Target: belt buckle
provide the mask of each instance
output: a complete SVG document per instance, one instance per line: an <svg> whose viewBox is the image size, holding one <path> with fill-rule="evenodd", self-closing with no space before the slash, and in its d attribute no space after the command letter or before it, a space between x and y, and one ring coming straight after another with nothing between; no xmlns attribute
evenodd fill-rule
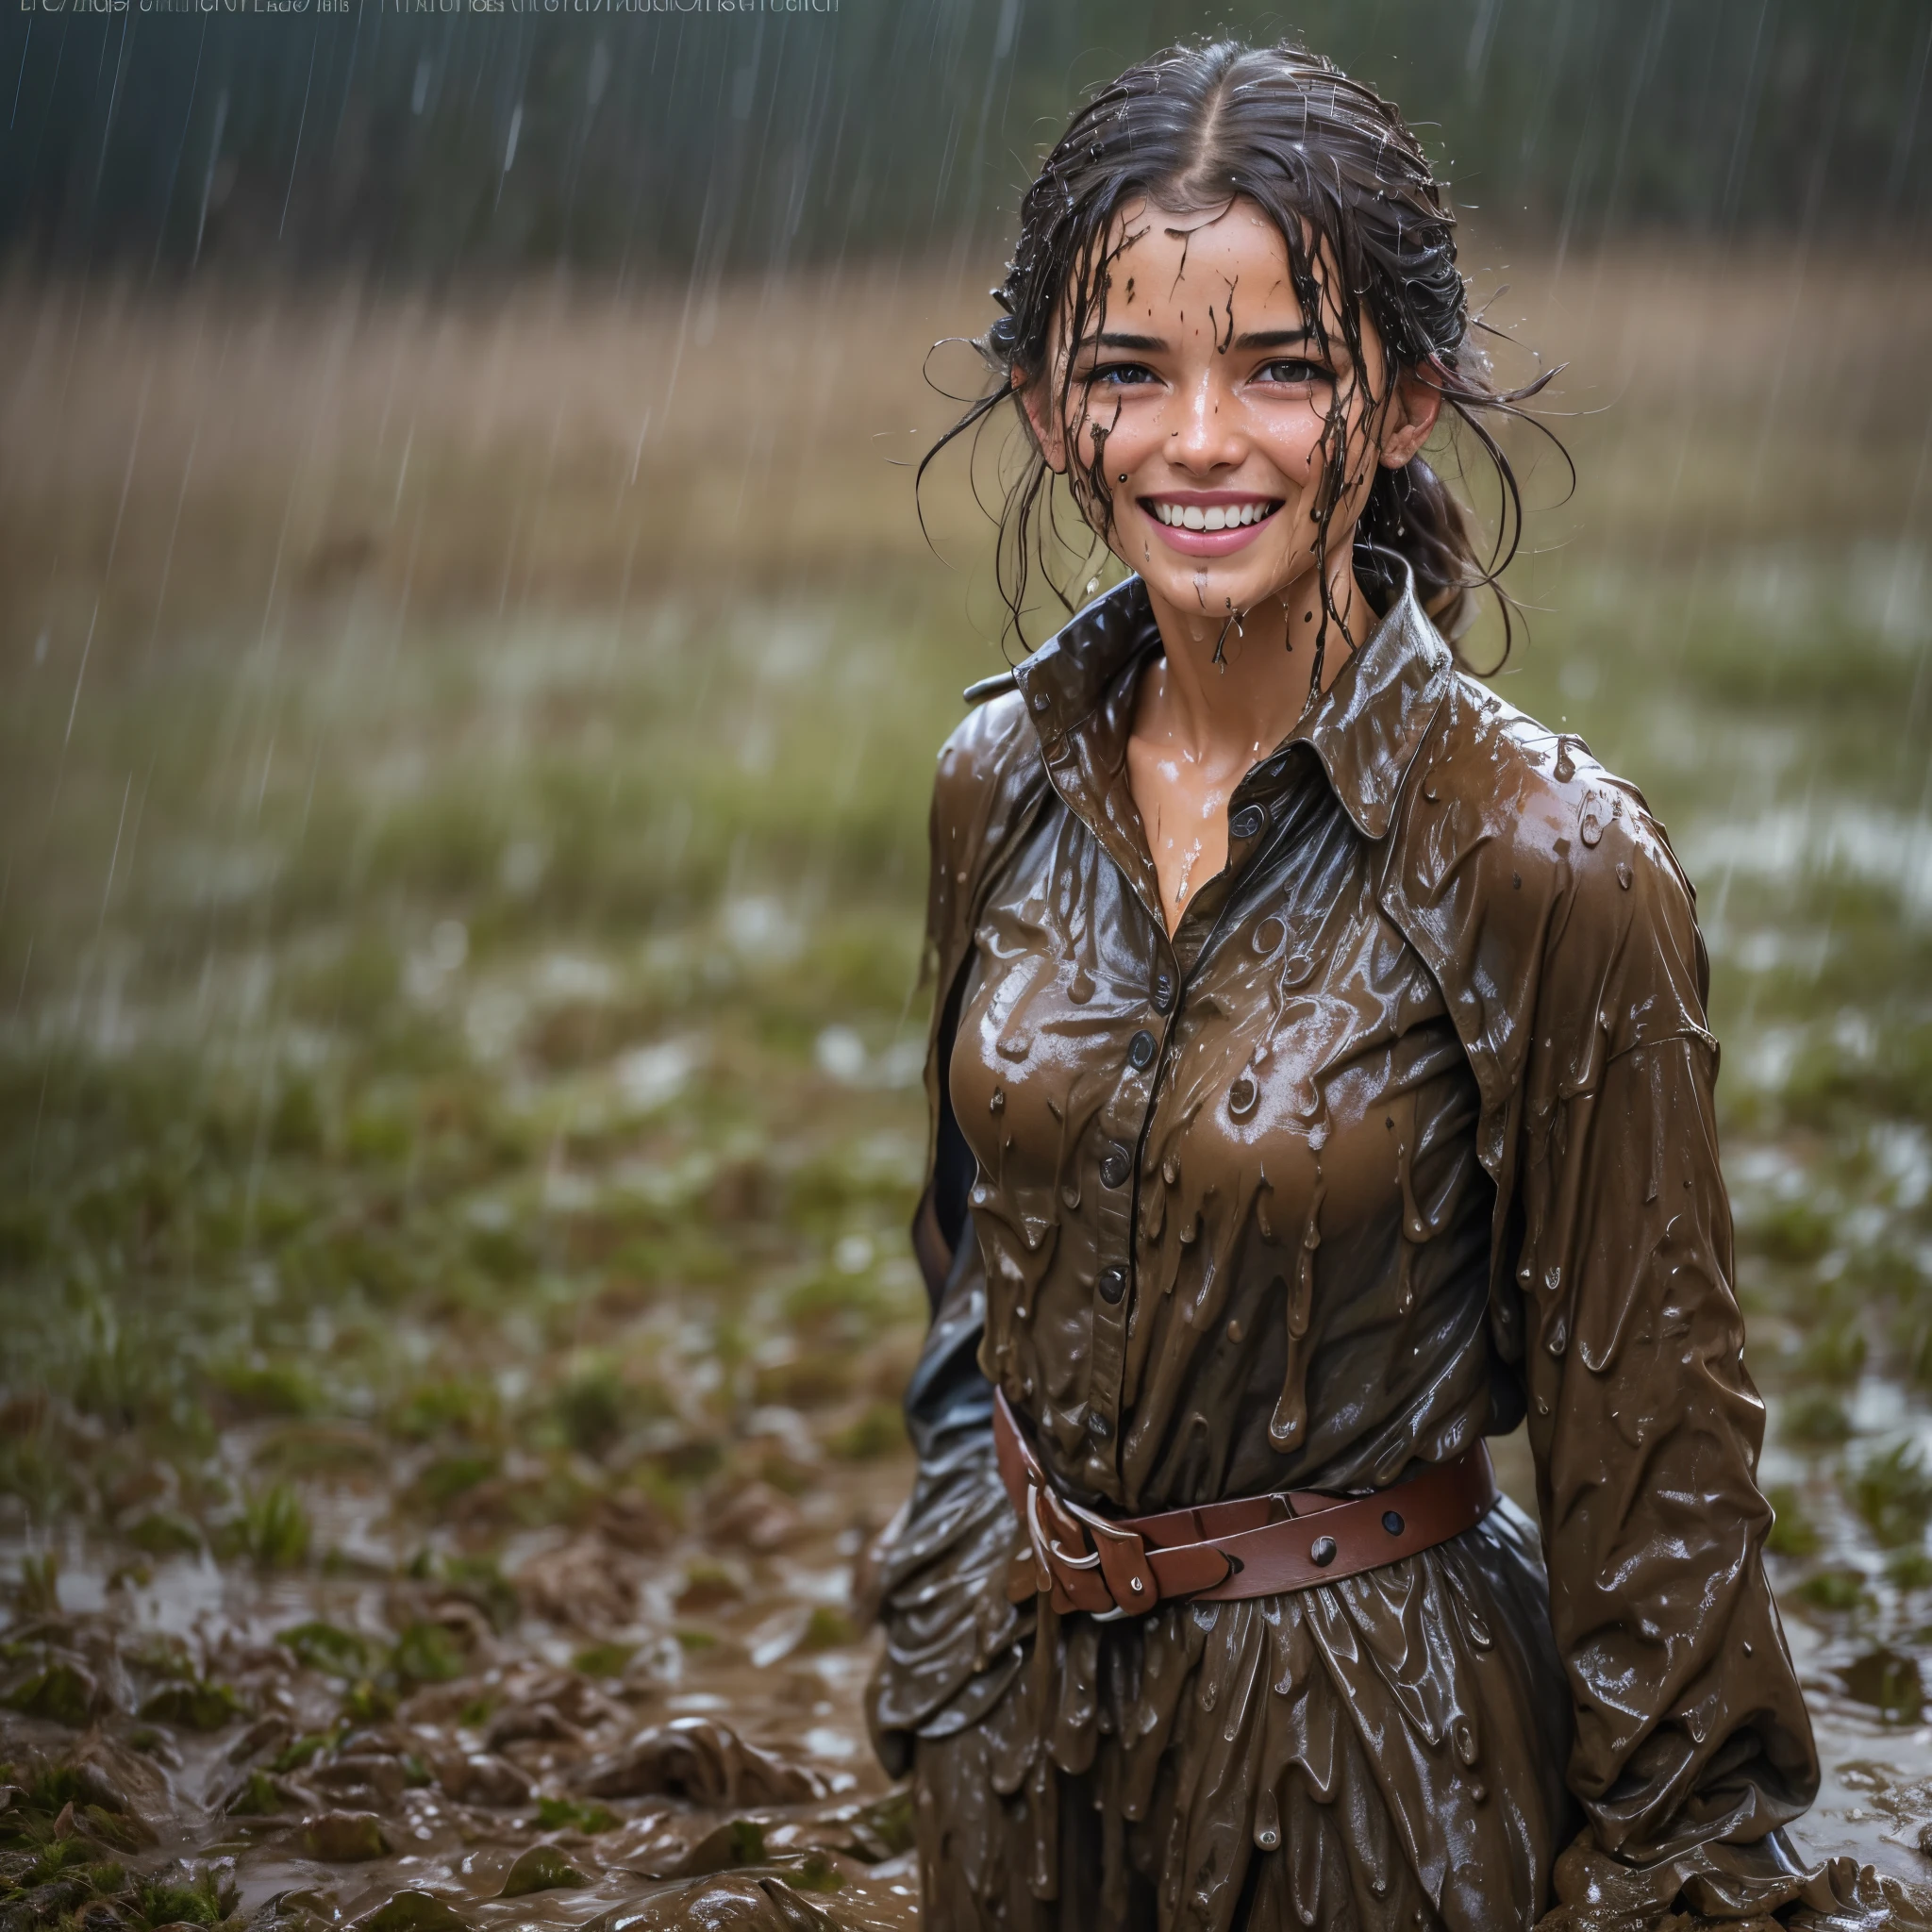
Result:
<svg viewBox="0 0 1932 1932"><path fill-rule="evenodd" d="M1123 1527L1062 1497L1059 1503L1084 1528L1095 1544L1095 1552L1084 1567L1101 1567L1103 1580L1115 1607L1107 1612L1091 1612L1096 1622L1110 1622L1151 1611L1159 1600L1159 1587L1147 1561L1145 1540L1136 1532ZM1116 1557L1130 1591L1146 1599L1140 1603L1123 1599L1118 1580L1105 1559L1109 1549Z"/></svg>
<svg viewBox="0 0 1932 1932"><path fill-rule="evenodd" d="M1145 1570L1144 1546L1141 1539L1055 1492L1043 1499L1043 1485L1029 1474L1026 1506L1026 1526L1035 1567L1036 1584L1042 1594L1058 1587L1065 1597L1073 1594L1058 1582L1057 1568L1078 1572L1101 1571L1100 1581L1114 1607L1085 1612L1096 1623L1108 1623L1140 1612L1140 1607L1120 1602L1108 1576L1100 1548L1077 1556L1066 1550L1042 1519L1042 1505L1046 1512L1061 1512L1077 1522L1097 1543L1103 1538L1124 1549L1131 1549L1140 1568ZM1144 1607L1151 1609L1158 1597L1158 1586Z"/></svg>

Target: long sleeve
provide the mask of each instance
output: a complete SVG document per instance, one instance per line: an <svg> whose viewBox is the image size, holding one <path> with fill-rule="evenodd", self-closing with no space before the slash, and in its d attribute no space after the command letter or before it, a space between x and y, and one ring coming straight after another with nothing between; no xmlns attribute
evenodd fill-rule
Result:
<svg viewBox="0 0 1932 1932"><path fill-rule="evenodd" d="M971 920L982 872L1035 795L1029 769L1010 758L1019 708L1011 702L972 714L941 754L930 821L931 863L925 954L937 983L925 1082L932 1114L927 1176L912 1236L933 1307L933 1320L904 1404L919 1468L912 1493L883 1551L874 1589L886 1641L868 1693L869 1720L876 1754L895 1776L909 1769L913 1735L945 1735L975 1721L1000 1699L1018 1667L1017 1641L1031 1620L1008 1601L1003 1586L1017 1526L993 1459L992 1391L976 1360L985 1323L985 1271L967 1205L974 1162L950 1108L946 1074L968 963Z"/></svg>
<svg viewBox="0 0 1932 1932"><path fill-rule="evenodd" d="M1810 1726L1761 1560L1772 1514L1755 1482L1765 1413L1742 1360L1743 1325L1732 1287L1732 1223L1719 1163L1713 1096L1718 1051L1704 1024L1705 961L1687 891L1661 839L1635 812L1596 850L1581 851L1549 933L1527 1074L1521 1170L1524 1237L1516 1272L1529 1303L1525 1370L1555 1629L1575 1711L1569 1780L1590 1827L1557 1866L1558 1897L1667 1907L1681 1889L1769 1908L1795 1899L1817 1875L1803 1871L1778 1828L1804 1812L1819 1784Z"/></svg>

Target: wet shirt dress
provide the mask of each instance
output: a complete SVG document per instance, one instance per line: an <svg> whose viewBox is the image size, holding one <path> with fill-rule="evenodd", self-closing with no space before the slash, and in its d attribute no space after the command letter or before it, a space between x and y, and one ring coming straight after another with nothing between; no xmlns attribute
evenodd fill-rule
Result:
<svg viewBox="0 0 1932 1932"><path fill-rule="evenodd" d="M874 1735L890 1767L915 1771L926 1927L1530 1926L1556 1900L1830 1902L1780 1832L1817 1788L1811 1733L1759 1558L1770 1514L1753 1482L1763 1411L1744 1368L1711 1103L1718 1054L1705 1024L1705 958L1685 880L1638 793L1460 674L1411 596L1401 597L1291 736L1232 795L1226 869L1200 889L1170 941L1124 758L1138 675L1160 643L1141 585L1130 579L1018 667L1015 690L969 715L942 754L933 812L933 1171L916 1231L936 1314L908 1401L921 1474L881 1577L887 1647L872 1690ZM1085 1505L1130 1515L1278 1490L1377 1490L1527 1420L1541 1529L1507 1503L1451 1543L1329 1586L1102 1624L1007 1594L1022 1533L992 1465L991 1386L1023 1417L1051 1477Z"/></svg>

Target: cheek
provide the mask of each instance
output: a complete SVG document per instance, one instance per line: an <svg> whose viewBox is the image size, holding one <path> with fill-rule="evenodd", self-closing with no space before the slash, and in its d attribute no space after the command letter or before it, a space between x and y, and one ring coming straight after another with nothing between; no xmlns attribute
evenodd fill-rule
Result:
<svg viewBox="0 0 1932 1932"><path fill-rule="evenodd" d="M1109 485L1123 470L1130 472L1157 449L1164 439L1161 409L1153 406L1129 404L1116 408L1111 399L1097 402L1080 429L1075 448L1083 467L1091 467L1103 441L1106 448Z"/></svg>
<svg viewBox="0 0 1932 1932"><path fill-rule="evenodd" d="M1325 417L1315 404L1279 405L1254 414L1252 432L1257 446L1284 477L1306 487L1312 484L1321 471Z"/></svg>

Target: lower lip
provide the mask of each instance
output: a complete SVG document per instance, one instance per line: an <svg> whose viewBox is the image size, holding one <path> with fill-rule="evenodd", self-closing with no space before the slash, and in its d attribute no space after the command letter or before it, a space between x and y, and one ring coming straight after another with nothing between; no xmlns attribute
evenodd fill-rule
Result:
<svg viewBox="0 0 1932 1932"><path fill-rule="evenodd" d="M1150 513L1143 512L1163 541L1172 548L1183 554L1198 557L1219 557L1238 551L1256 539L1280 514L1278 510L1255 522L1216 531L1197 530L1165 524Z"/></svg>

